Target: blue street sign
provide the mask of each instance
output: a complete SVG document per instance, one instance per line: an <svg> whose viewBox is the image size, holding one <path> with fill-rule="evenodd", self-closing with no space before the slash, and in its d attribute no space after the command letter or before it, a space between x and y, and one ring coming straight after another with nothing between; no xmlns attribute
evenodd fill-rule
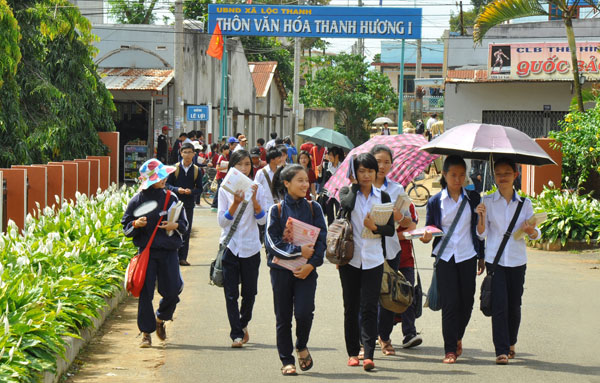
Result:
<svg viewBox="0 0 600 383"><path fill-rule="evenodd" d="M187 121L209 121L209 115L210 111L207 105L193 105L191 106L187 106L186 112L186 116Z"/></svg>
<svg viewBox="0 0 600 383"><path fill-rule="evenodd" d="M353 7L307 6L288 5L243 5L209 4L209 33L213 33L216 23L219 23L222 34L227 36L240 35L271 36L341 38L411 39L421 39L422 13L422 8L415 8Z"/></svg>

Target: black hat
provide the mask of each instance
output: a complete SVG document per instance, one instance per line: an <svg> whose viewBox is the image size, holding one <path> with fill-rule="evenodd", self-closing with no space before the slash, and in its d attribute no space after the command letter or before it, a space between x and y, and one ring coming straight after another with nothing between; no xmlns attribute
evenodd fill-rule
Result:
<svg viewBox="0 0 600 383"><path fill-rule="evenodd" d="M260 149L257 147L253 147L250 151L250 156L253 157L260 157Z"/></svg>

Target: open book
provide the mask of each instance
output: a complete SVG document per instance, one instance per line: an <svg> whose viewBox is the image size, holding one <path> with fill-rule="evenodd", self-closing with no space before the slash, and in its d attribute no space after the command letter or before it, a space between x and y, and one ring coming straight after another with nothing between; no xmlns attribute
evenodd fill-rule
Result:
<svg viewBox="0 0 600 383"><path fill-rule="evenodd" d="M181 212L183 208L183 202L179 201L177 203L172 204L167 213L167 220L170 224L171 223L178 221L181 214ZM172 236L174 232L174 230L170 230L166 232L168 236Z"/></svg>
<svg viewBox="0 0 600 383"><path fill-rule="evenodd" d="M545 212L541 212L539 213L535 213L528 221L527 219L528 224L535 226L537 226L541 223L545 221L547 218L547 213ZM519 240L524 237L526 233L520 229L519 229L514 232L513 237L515 240Z"/></svg>
<svg viewBox="0 0 600 383"><path fill-rule="evenodd" d="M410 231L407 231L403 232L404 238L409 240L418 238L423 237L425 231L431 232L430 233L434 236L432 237L437 237L444 236L444 232L438 228L434 226L426 226L421 228Z"/></svg>
<svg viewBox="0 0 600 383"><path fill-rule="evenodd" d="M393 210L394 206L392 203L385 203L383 204L375 204L372 208L370 214L374 221L376 225L382 226L387 224L391 215L393 214ZM370 230L364 226L361 236L364 238L370 238L372 239L379 238L382 236L379 234L375 234Z"/></svg>
<svg viewBox="0 0 600 383"><path fill-rule="evenodd" d="M234 194L241 190L245 192L245 200L248 201L252 194L251 188L253 181L238 170L236 168L232 167L228 172L222 182L221 187L222 188L232 194Z"/></svg>
<svg viewBox="0 0 600 383"><path fill-rule="evenodd" d="M410 206L412 202L411 200L406 193L403 193L398 196L396 201L394 205L394 208L401 212L405 212L410 211Z"/></svg>
<svg viewBox="0 0 600 383"><path fill-rule="evenodd" d="M294 218L289 217L285 226L291 228L292 232L292 244L296 246L303 246L309 244L313 245L315 244L321 229L312 225L306 223Z"/></svg>

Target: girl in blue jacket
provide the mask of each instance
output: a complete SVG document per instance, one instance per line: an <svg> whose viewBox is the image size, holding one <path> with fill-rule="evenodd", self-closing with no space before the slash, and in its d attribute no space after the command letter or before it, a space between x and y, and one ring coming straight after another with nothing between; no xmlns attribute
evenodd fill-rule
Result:
<svg viewBox="0 0 600 383"><path fill-rule="evenodd" d="M315 307L314 303L317 281L316 268L322 264L325 250L327 229L320 205L306 200L305 196L310 184L307 172L302 166L297 164L281 168L275 173L273 187L276 193L283 195L281 202L272 206L269 210L265 243L270 271L276 319L277 345L278 352L283 365L281 371L283 375L295 375L296 371L292 339L292 314L296 320L296 341L295 345L301 371L306 371L313 367L313 361L307 346ZM293 244L291 232L285 225L290 217L320 228L316 243L312 245L297 246ZM277 260L287 261L304 257L307 262L292 271L273 262Z"/></svg>

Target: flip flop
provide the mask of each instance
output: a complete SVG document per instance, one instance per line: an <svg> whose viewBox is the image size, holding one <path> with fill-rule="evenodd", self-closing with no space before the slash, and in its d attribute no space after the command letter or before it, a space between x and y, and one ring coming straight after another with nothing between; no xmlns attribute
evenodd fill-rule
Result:
<svg viewBox="0 0 600 383"><path fill-rule="evenodd" d="M443 358L443 363L448 364L453 364L456 362L457 358L456 354L452 352L448 352L450 353L446 353L444 360Z"/></svg>
<svg viewBox="0 0 600 383"><path fill-rule="evenodd" d="M503 354L498 356L497 356L496 360L496 364L499 365L506 365L509 363L509 359L507 355Z"/></svg>
<svg viewBox="0 0 600 383"><path fill-rule="evenodd" d="M303 350L297 350L297 352L298 360L301 371L306 371L310 370L313 366L314 365L313 360L309 351L307 347ZM304 353L302 352L306 352L306 356L305 357L301 357L301 353Z"/></svg>

